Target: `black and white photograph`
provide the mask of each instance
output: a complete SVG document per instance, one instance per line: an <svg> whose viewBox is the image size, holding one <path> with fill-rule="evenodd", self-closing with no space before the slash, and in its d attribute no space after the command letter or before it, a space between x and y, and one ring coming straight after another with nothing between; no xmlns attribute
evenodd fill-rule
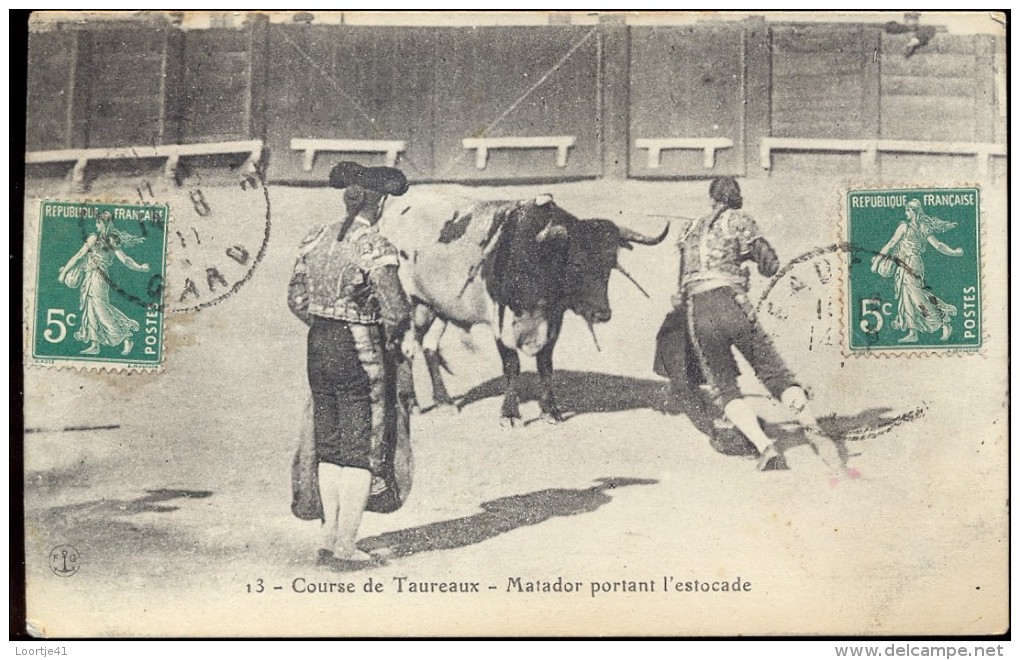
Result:
<svg viewBox="0 0 1020 660"><path fill-rule="evenodd" d="M24 565L24 631L37 640L200 638L665 638L992 638L1009 632L1008 12L830 11L40 11L29 17L21 262L23 414L20 466L23 543L10 557Z"/></svg>

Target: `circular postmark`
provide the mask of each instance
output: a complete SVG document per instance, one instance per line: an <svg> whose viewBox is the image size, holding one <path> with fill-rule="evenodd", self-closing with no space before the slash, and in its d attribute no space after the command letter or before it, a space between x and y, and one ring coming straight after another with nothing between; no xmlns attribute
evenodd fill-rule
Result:
<svg viewBox="0 0 1020 660"><path fill-rule="evenodd" d="M168 236L170 259L167 282L166 305L173 312L197 311L220 303L238 292L253 276L268 248L271 229L270 199L268 188L261 178L249 177L234 186L203 186L200 178L179 189L177 196L182 201L171 207L171 223Z"/></svg>
<svg viewBox="0 0 1020 660"><path fill-rule="evenodd" d="M260 171L244 175L239 183L223 181L221 176L205 184L200 173L189 174L186 181L179 186L165 180L136 180L131 184L141 204L165 204L169 209L169 219L158 229L165 233L165 246L168 256L166 271L149 277L143 290L134 290L110 279L107 283L112 293L129 302L148 308L154 298L162 301L159 306L161 311L182 312L197 311L220 303L236 293L251 279L268 249L271 225L269 191ZM78 226L83 242L95 231L95 222L81 219ZM143 239L150 230L146 224L126 228Z"/></svg>
<svg viewBox="0 0 1020 660"><path fill-rule="evenodd" d="M881 254L874 250L847 242L841 242L815 248L791 260L770 279L755 306L756 313L771 316L782 322L796 320L800 329L809 333L804 342L806 351L816 351L820 345L844 349L844 329L839 325L843 317L841 292L833 287L841 282L840 274L846 260L851 267ZM891 255L881 256L911 276L917 276L910 265ZM868 343L877 343L877 335L865 334ZM791 316L791 307L796 307L801 314ZM810 311L804 309L805 302L810 303ZM881 293L874 293L877 299L881 299Z"/></svg>
<svg viewBox="0 0 1020 660"><path fill-rule="evenodd" d="M793 259L781 268L770 280L761 294L755 306L759 318L770 317L783 325L785 335L795 334L800 350L815 351L824 346L839 347L838 298L833 290L833 284L837 282L840 265L840 253L850 251L850 244L840 243L816 248Z"/></svg>
<svg viewBox="0 0 1020 660"><path fill-rule="evenodd" d="M795 372L814 374L809 389L818 390L825 389L844 398L851 392L859 394L864 408L853 414L838 415L834 413L821 416L819 421L844 441L871 439L888 433L902 425L924 417L930 405L924 401L911 403L901 402L873 407L867 389L858 387L862 374L855 370L856 361L849 360L845 350L845 335L841 325L846 318L841 291L843 269L873 257L877 252L843 241L815 248L790 260L766 284L754 306L759 322L768 334L782 346L781 355L798 363ZM870 372L882 366L870 362L860 368Z"/></svg>
<svg viewBox="0 0 1020 660"><path fill-rule="evenodd" d="M59 577L70 577L76 574L80 568L82 559L79 553L73 546L67 545L58 545L51 550L49 554L49 564L52 571Z"/></svg>

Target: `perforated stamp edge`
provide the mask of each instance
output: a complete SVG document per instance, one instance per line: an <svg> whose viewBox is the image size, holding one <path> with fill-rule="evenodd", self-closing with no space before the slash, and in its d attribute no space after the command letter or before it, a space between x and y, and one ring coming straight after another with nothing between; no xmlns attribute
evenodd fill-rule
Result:
<svg viewBox="0 0 1020 660"><path fill-rule="evenodd" d="M865 359L944 358L978 356L987 357L987 348L990 338L984 322L987 310L985 297L986 285L987 223L981 220L986 216L984 187L977 183L942 182L929 184L853 181L845 184L838 192L838 205L837 240L842 247L838 252L840 264L838 270L838 294L840 352L844 358ZM877 192L943 189L976 189L979 193L979 203L977 207L978 278L980 290L979 311L982 322L980 346L958 346L942 348L920 347L912 349L905 345L901 347L885 347L874 350L851 349L847 327L852 317L848 296L850 257L852 246L849 242L849 214L847 203L849 193L864 190Z"/></svg>
<svg viewBox="0 0 1020 660"><path fill-rule="evenodd" d="M172 215L169 202L143 202L111 197L91 197L68 195L59 197L26 197L22 221L24 225L24 255L22 266L25 283L22 299L22 345L23 367L27 369L57 371L64 370L100 374L158 374L164 370L168 351L168 311L166 286L161 287L159 307L161 314L160 340L161 350L159 362L133 362L129 360L50 357L36 357L34 344L36 315L38 310L39 292L38 287L41 251L43 207L45 203L118 205L145 208L161 207L167 210L166 225L163 236L163 276L165 284L167 270L171 267L172 257L167 238Z"/></svg>

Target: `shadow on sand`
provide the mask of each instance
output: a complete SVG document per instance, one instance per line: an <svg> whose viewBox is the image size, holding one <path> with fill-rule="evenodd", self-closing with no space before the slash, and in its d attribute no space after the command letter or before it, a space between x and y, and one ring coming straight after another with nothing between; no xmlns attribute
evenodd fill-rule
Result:
<svg viewBox="0 0 1020 660"><path fill-rule="evenodd" d="M612 412L639 409L651 409L666 414L681 414L683 409L676 397L672 396L669 381L641 379L603 373L556 370L552 375L553 388L562 412L566 418L588 413ZM488 398L502 397L504 390L504 378L500 376L474 387L456 401L456 407L460 409ZM521 402L538 401L541 394L539 375L534 372L525 372L520 375L519 388Z"/></svg>
<svg viewBox="0 0 1020 660"><path fill-rule="evenodd" d="M713 424L719 413L703 400L686 401L675 395L668 380L641 379L595 372L557 371L553 375L553 385L561 411L567 420L578 415L644 409L650 409L666 415L686 415L701 433L712 436ZM820 417L819 423L825 433L834 439L845 458L849 455L848 442L862 438L880 435L916 413L896 414L890 407L878 407L847 415L831 415ZM460 409L488 398L502 397L504 389L503 377L498 377L474 387L457 400L456 407ZM777 440L782 451L807 441L802 431L787 424L765 424L766 433ZM538 374L533 372L521 373L519 389L522 402L539 400L541 392ZM721 453L737 455L756 453L752 446L748 452L739 447L722 447L712 444ZM526 420L526 425L539 420ZM741 436L737 443L745 442Z"/></svg>
<svg viewBox="0 0 1020 660"><path fill-rule="evenodd" d="M174 489L145 490L146 495L130 500L113 500L103 499L51 508L48 512L54 517L80 515L96 516L109 515L120 516L145 513L166 513L178 510L178 506L167 506L161 503L176 499L185 498L203 499L213 496L213 491Z"/></svg>
<svg viewBox="0 0 1020 660"><path fill-rule="evenodd" d="M180 507L164 504L177 499L204 499L212 496L214 492L203 490L157 489L146 491L145 495L129 500L103 499L48 508L26 516L29 523L55 537L68 539L81 550L99 551L112 556L128 553L137 557L140 553L155 553L163 555L172 550L195 551L195 541L187 535L172 530L169 525L158 525L149 520L132 520L129 516L152 513L169 513L177 511Z"/></svg>
<svg viewBox="0 0 1020 660"><path fill-rule="evenodd" d="M590 513L613 500L606 492L620 487L636 485L652 485L659 482L651 479L613 477L597 479L598 485L585 489L572 489L556 488L500 498L480 504L482 512L469 516L386 533L359 541L358 547L367 552L388 551L389 556L402 557L425 552L463 547L479 543L522 527L536 525L552 518Z"/></svg>

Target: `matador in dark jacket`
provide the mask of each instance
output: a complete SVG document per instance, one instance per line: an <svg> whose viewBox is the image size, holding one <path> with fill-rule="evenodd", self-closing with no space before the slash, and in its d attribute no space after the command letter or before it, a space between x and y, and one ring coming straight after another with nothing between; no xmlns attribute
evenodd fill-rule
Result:
<svg viewBox="0 0 1020 660"><path fill-rule="evenodd" d="M734 348L744 356L768 391L792 411L820 461L834 478L844 474L845 466L837 446L823 433L810 409L806 392L788 368L768 335L758 322L747 298L749 272L743 263L753 261L761 275L771 277L778 271L779 261L772 247L762 235L753 218L741 211L743 200L737 182L731 176L713 179L709 190L712 206L709 213L693 223L679 240L681 260L678 291L674 299L675 310L666 318L659 332L654 366L656 373L669 377L680 397L698 407L701 389L707 389L713 403L754 447L761 458L758 466L763 469L779 453L775 443L765 434L755 413L746 401L738 385L739 369L733 353Z"/></svg>
<svg viewBox="0 0 1020 660"><path fill-rule="evenodd" d="M345 161L331 171L330 184L343 190L346 214L340 221L312 230L302 242L289 287L288 301L291 311L309 326L307 345L307 369L313 404L314 452L318 473L303 478L317 477L321 512L315 501L299 503L295 487L295 515L324 520L323 541L318 552L318 564L342 569L374 560L354 546L363 510L385 512L395 510L402 502L410 483L410 460L401 465L395 448L400 400L396 385L400 343L410 324L410 308L398 278L398 250L376 231L387 195L402 195L408 187L402 172L392 168L367 168Z"/></svg>

